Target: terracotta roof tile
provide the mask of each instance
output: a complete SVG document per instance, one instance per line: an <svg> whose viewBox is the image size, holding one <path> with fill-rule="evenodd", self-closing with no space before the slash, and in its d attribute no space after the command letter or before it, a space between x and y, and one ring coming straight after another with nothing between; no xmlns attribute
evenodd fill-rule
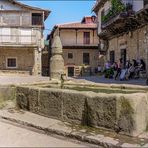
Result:
<svg viewBox="0 0 148 148"><path fill-rule="evenodd" d="M61 24L55 25L59 28L97 28L97 24L95 23L86 23L88 24L78 22L77 23L73 23Z"/></svg>

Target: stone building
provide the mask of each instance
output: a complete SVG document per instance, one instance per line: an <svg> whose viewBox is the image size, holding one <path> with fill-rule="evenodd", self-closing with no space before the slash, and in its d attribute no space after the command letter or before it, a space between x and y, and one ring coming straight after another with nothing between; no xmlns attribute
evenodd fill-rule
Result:
<svg viewBox="0 0 148 148"><path fill-rule="evenodd" d="M98 35L100 39L99 47L99 51L105 55L105 57L104 55L105 60L110 60L112 63L116 61L120 58L124 59L124 63L128 60L136 59L136 60L140 59L144 59L144 60L148 65L148 1L146 0L139 0L141 1L133 0L98 0L93 8L93 10L96 14L98 18Z"/></svg>
<svg viewBox="0 0 148 148"><path fill-rule="evenodd" d="M51 33L48 37L50 43L49 44L51 45L53 37L57 35L60 36L63 48L63 55L65 68L65 72L67 76L72 76L89 75L93 74L95 72L95 68L97 68L98 64L99 55L98 48L98 43L97 30L96 17L94 16L90 17L84 17L81 22L74 23L70 23L55 25Z"/></svg>
<svg viewBox="0 0 148 148"><path fill-rule="evenodd" d="M44 22L48 16L50 12L50 11L34 7L29 6L21 3L14 0L0 0L0 54L0 72L29 73L36 75L41 74L41 51L44 47L43 32L44 26Z"/></svg>

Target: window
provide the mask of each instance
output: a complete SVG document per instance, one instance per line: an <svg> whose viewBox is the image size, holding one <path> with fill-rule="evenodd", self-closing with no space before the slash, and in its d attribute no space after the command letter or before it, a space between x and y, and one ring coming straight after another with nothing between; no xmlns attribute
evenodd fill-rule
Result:
<svg viewBox="0 0 148 148"><path fill-rule="evenodd" d="M68 53L68 59L72 59L73 58L73 54L72 53Z"/></svg>
<svg viewBox="0 0 148 148"><path fill-rule="evenodd" d="M17 66L17 62L16 58L7 58L7 68L16 68Z"/></svg>
<svg viewBox="0 0 148 148"><path fill-rule="evenodd" d="M42 25L43 20L42 19L42 14L36 13L32 13L32 25Z"/></svg>
<svg viewBox="0 0 148 148"><path fill-rule="evenodd" d="M89 65L90 61L89 53L83 53L83 64Z"/></svg>
<svg viewBox="0 0 148 148"><path fill-rule="evenodd" d="M0 5L0 10L4 10L4 6L2 5Z"/></svg>
<svg viewBox="0 0 148 148"><path fill-rule="evenodd" d="M90 44L90 32L84 32L84 44Z"/></svg>
<svg viewBox="0 0 148 148"><path fill-rule="evenodd" d="M115 51L110 51L110 61L112 65L115 61Z"/></svg>

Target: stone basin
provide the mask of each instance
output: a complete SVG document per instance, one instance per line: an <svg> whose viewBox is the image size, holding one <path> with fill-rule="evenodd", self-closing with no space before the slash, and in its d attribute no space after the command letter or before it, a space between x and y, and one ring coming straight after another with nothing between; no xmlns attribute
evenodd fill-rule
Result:
<svg viewBox="0 0 148 148"><path fill-rule="evenodd" d="M17 103L21 109L29 110L29 111L48 117L58 119L75 124L83 125L93 127L105 128L107 129L116 131L117 133L121 133L132 136L137 136L147 130L148 122L148 118L147 114L148 110L148 98L146 90L138 89L130 89L132 90L127 89L96 87L82 87L79 85L75 86L71 85L72 86L64 85L61 90L61 85L49 85L45 85L19 86L16 90L16 97Z"/></svg>

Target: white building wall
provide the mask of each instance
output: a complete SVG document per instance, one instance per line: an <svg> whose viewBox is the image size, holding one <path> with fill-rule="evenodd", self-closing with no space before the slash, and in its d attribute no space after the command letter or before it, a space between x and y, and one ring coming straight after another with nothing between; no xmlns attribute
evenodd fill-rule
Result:
<svg viewBox="0 0 148 148"><path fill-rule="evenodd" d="M142 0L133 0L133 10L137 12L138 11L144 8L144 1Z"/></svg>
<svg viewBox="0 0 148 148"><path fill-rule="evenodd" d="M125 5L127 3L131 3L133 6L133 10L137 12L138 11L142 9L143 9L144 5L144 1L142 0L122 0L122 1Z"/></svg>
<svg viewBox="0 0 148 148"><path fill-rule="evenodd" d="M111 6L111 1L107 1L104 5L103 8L102 6L98 12L98 16L97 14L98 18L98 33L102 32L101 31L101 21L102 23L101 18L101 13L104 8L104 11L107 11Z"/></svg>

